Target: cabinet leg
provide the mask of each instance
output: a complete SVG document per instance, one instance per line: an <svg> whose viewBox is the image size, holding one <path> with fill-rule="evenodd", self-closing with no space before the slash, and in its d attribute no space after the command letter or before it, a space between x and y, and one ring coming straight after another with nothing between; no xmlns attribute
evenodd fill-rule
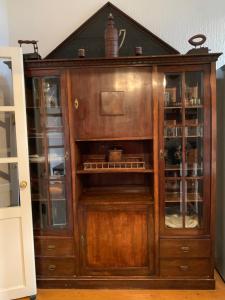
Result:
<svg viewBox="0 0 225 300"><path fill-rule="evenodd" d="M36 295L32 295L28 298L31 300L36 300Z"/></svg>

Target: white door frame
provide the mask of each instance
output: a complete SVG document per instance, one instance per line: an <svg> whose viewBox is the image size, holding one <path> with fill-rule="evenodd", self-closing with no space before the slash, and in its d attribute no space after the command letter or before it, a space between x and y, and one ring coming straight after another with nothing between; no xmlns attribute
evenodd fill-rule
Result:
<svg viewBox="0 0 225 300"><path fill-rule="evenodd" d="M21 262L18 262L22 267L23 280L18 284L16 286L10 285L10 278L6 278L6 269L2 268L4 259L7 255L6 251L11 249L13 239L11 239L11 245L7 245L7 237L0 238L0 300L9 300L37 294L36 293L35 262L34 259L33 232L31 202L30 181L29 168L27 135L26 112L24 82L23 61L22 50L18 47L2 47L0 50L0 58L10 59L12 63L12 72L13 90L14 106L0 106L0 112L15 112L16 135L17 153L17 157L8 157L0 158L0 163L18 163L18 179L20 184L24 180L27 184L26 188L20 188L20 206L0 208L0 233L2 225L3 231L8 221L9 222L15 222L17 229L14 231L20 234L20 245L22 246L21 255ZM4 245L1 246L1 241L4 241ZM19 249L14 249L14 252L19 251ZM17 276L13 272L11 276Z"/></svg>

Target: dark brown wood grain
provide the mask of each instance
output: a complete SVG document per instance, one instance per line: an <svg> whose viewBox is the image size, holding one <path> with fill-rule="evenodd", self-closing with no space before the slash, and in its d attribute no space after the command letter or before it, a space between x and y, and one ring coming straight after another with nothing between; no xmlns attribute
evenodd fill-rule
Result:
<svg viewBox="0 0 225 300"><path fill-rule="evenodd" d="M211 256L211 241L207 239L161 239L160 242L160 257L167 258L173 258L177 257L178 258L187 257L191 258L192 257L197 257L201 258L206 257L210 258Z"/></svg>
<svg viewBox="0 0 225 300"><path fill-rule="evenodd" d="M48 277L67 277L67 276L71 277L75 274L74 259L75 258L62 258L64 257L56 258L42 258L38 257L35 259L36 265L36 272L37 276Z"/></svg>
<svg viewBox="0 0 225 300"><path fill-rule="evenodd" d="M74 240L71 238L48 237L41 237L39 238L35 238L34 242L35 248L35 256L65 256L73 256L74 254Z"/></svg>
<svg viewBox="0 0 225 300"><path fill-rule="evenodd" d="M87 139L135 137L152 137L152 93L151 68L135 68L129 67L127 68L97 68L79 69L71 70L72 102L77 101L80 105L74 108L74 125L76 132L75 139ZM111 104L106 109L106 101L109 101L109 97L112 98ZM120 96L115 98L115 94Z"/></svg>
<svg viewBox="0 0 225 300"><path fill-rule="evenodd" d="M150 218L152 215L147 205L134 205L130 206L118 205L97 204L93 205L89 205L85 207L81 206L82 226L81 239L83 274L90 275L98 274L119 275L128 275L133 273L138 275L151 273L152 265L152 255L149 256L149 251L151 254L153 243L149 242L154 238L154 228L149 226Z"/></svg>
<svg viewBox="0 0 225 300"><path fill-rule="evenodd" d="M164 258L160 260L160 275L163 277L207 277L209 278L211 274L210 265L211 264L210 259L206 258L178 258L174 259L168 258L169 259Z"/></svg>

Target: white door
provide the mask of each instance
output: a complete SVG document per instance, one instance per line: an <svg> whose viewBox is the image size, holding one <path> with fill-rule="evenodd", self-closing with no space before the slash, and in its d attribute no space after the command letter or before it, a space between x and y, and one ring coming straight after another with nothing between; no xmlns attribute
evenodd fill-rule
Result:
<svg viewBox="0 0 225 300"><path fill-rule="evenodd" d="M35 270L34 257L33 237L30 188L29 177L28 151L27 138L24 85L22 53L20 48L15 47L5 48L0 48L0 300L9 300L36 294Z"/></svg>

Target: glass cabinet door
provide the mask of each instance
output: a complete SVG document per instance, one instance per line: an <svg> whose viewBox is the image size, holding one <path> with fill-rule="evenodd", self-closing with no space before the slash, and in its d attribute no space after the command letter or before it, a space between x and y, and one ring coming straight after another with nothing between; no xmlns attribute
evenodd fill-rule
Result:
<svg viewBox="0 0 225 300"><path fill-rule="evenodd" d="M29 151L32 195L34 229L65 229L68 225L67 203L66 178L66 160L69 156L65 150L64 131L61 102L60 78L56 76L51 76L47 77L35 77L27 79L27 110L28 120L29 142Z"/></svg>
<svg viewBox="0 0 225 300"><path fill-rule="evenodd" d="M164 212L164 228L169 229L202 229L204 216L203 212L206 204L205 170L204 158L208 153L203 151L205 147L204 142L205 134L204 119L205 115L204 102L204 76L202 71L195 71L191 72L165 73L163 81L163 103L161 107L163 112L163 134L162 147L160 155L163 160L163 190Z"/></svg>

